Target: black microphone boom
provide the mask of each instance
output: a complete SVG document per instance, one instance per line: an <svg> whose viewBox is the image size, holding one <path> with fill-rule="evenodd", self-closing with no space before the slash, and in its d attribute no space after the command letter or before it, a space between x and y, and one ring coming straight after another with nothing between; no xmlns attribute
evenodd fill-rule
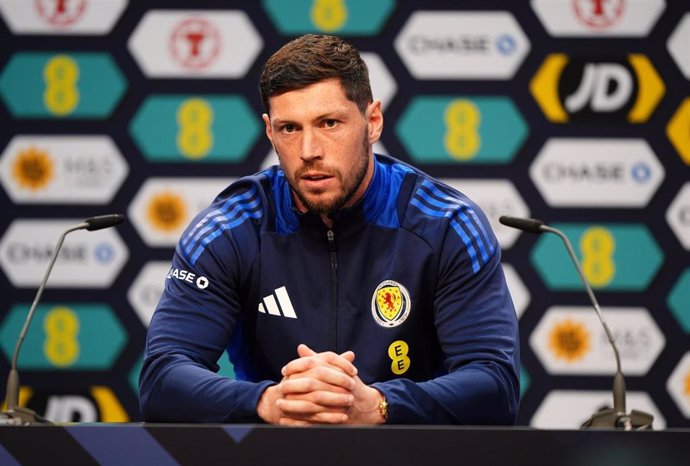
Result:
<svg viewBox="0 0 690 466"><path fill-rule="evenodd" d="M506 216L501 216L498 221L504 225L532 233L540 234L544 232L553 233L562 239L579 275L595 311L604 329L615 356L616 366L613 387L613 408L605 409L593 414L581 427L610 428L621 428L626 430L639 429L652 429L653 415L633 409L630 414L626 414L626 393L625 382L622 370L619 352L612 334L602 313L597 300L585 275L569 240L565 234L560 230L549 226L540 220L529 218L522 218Z"/></svg>
<svg viewBox="0 0 690 466"><path fill-rule="evenodd" d="M59 238L43 278L39 286L33 302L25 320L16 344L7 381L6 400L6 409L0 417L0 424L11 425L49 424L51 423L30 409L19 406L19 391L20 385L17 364L20 350L29 328L42 294L65 238L68 233L84 229L91 231L102 229L117 225L124 221L124 216L119 214L110 214L88 218L82 223L71 227L64 231Z"/></svg>
<svg viewBox="0 0 690 466"><path fill-rule="evenodd" d="M504 224L504 225L518 229L532 233L536 233L538 234L542 233L541 227L545 224L541 221L536 219L528 218L522 218L506 216L501 216L499 219L500 223Z"/></svg>
<svg viewBox="0 0 690 466"><path fill-rule="evenodd" d="M125 219L123 215L119 214L107 214L109 215L104 215L92 217L85 219L84 223L88 224L85 230L92 231L107 228L118 225L124 222Z"/></svg>

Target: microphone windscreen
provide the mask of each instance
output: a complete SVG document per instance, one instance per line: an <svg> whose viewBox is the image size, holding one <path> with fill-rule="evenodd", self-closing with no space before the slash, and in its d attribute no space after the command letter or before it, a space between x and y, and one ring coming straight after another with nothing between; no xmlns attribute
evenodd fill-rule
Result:
<svg viewBox="0 0 690 466"><path fill-rule="evenodd" d="M107 228L123 223L125 219L123 215L119 214L107 214L109 215L104 215L92 217L83 221L87 224L86 230L91 231Z"/></svg>
<svg viewBox="0 0 690 466"><path fill-rule="evenodd" d="M515 228L532 233L540 234L544 231L540 228L545 224L540 220L529 218L522 218L506 216L499 217L499 222L504 225Z"/></svg>

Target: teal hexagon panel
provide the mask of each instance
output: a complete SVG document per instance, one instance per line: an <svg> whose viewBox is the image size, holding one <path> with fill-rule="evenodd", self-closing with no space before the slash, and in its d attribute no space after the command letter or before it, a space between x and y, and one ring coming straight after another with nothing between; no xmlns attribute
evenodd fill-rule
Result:
<svg viewBox="0 0 690 466"><path fill-rule="evenodd" d="M500 97L450 96L424 96L413 98L395 127L396 133L414 161L422 164L467 163L505 164L512 160L528 134L528 126L515 105L509 98Z"/></svg>
<svg viewBox="0 0 690 466"><path fill-rule="evenodd" d="M683 272L669 294L667 302L670 309L673 315L681 327L686 333L690 334L690 268Z"/></svg>
<svg viewBox="0 0 690 466"><path fill-rule="evenodd" d="M132 120L129 131L146 159L156 162L240 162L245 158L260 133L260 120L242 96L221 95L189 96L185 95L157 95L147 99Z"/></svg>
<svg viewBox="0 0 690 466"><path fill-rule="evenodd" d="M581 264L583 271L592 287L607 290L619 290L640 291L644 290L656 274L663 260L663 253L645 226L636 224L603 224L595 225L573 224L552 225L562 230L571 242ZM548 287L554 290L567 290L582 289L582 282L561 239L555 235L541 235L530 255L531 261Z"/></svg>
<svg viewBox="0 0 690 466"><path fill-rule="evenodd" d="M228 378L235 379L236 375L234 370L234 366L230 360L228 353L224 352L219 359L217 363L220 367L218 373L223 376Z"/></svg>
<svg viewBox="0 0 690 466"><path fill-rule="evenodd" d="M395 6L395 0L264 0L263 4L264 8L278 30L285 35L296 35L306 33L336 33L343 36L352 35L366 36L378 33L385 23Z"/></svg>
<svg viewBox="0 0 690 466"><path fill-rule="evenodd" d="M106 118L110 115L126 89L127 82L110 55L103 53L72 52L68 53L21 52L13 55L0 76L0 93L11 114L18 118L86 118L93 119Z"/></svg>
<svg viewBox="0 0 690 466"><path fill-rule="evenodd" d="M528 390L531 383L531 378L528 372L522 368L521 367L520 374L520 396L522 397L527 391Z"/></svg>
<svg viewBox="0 0 690 466"><path fill-rule="evenodd" d="M68 304L46 304L38 306L18 359L19 369L42 370L66 369L73 370L106 370L110 369L127 341L126 332L109 306L102 304L66 303ZM13 306L0 328L0 345L9 361L12 357L16 341L31 306L22 304Z"/></svg>
<svg viewBox="0 0 690 466"><path fill-rule="evenodd" d="M139 392L138 387L139 376L143 365L143 353L135 362L129 373L128 377L129 385L137 396Z"/></svg>

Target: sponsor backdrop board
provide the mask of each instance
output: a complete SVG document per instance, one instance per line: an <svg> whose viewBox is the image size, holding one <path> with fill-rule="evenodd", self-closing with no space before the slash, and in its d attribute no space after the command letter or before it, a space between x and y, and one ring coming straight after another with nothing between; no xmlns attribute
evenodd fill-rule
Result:
<svg viewBox="0 0 690 466"><path fill-rule="evenodd" d="M257 83L263 61L290 37L307 32L339 33L355 44L369 63L375 96L384 102L386 127L376 150L410 162L473 197L487 212L502 246L506 273L520 321L522 356L520 425L574 429L594 411L609 404L614 366L612 354L566 252L556 237L527 235L498 224L499 215L530 216L549 222L567 233L595 290L619 347L629 390L628 407L653 412L657 428L690 426L690 4L682 0L544 0L518 1L270 0L254 1L0 0L0 286L0 377L4 382L17 335L61 229L92 215L123 212L129 221L113 230L68 235L19 361L22 384L20 401L54 421L140 421L136 389L146 329L166 279L195 279L168 271L174 245L186 223L228 183L277 161L264 134ZM219 362L222 373L232 378L234 370L224 354Z"/></svg>

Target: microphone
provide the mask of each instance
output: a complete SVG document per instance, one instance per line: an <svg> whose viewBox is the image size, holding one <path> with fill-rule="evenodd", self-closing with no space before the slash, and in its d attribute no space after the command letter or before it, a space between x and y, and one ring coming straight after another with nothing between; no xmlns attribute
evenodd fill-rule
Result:
<svg viewBox="0 0 690 466"><path fill-rule="evenodd" d="M19 390L20 385L17 364L20 349L28 331L37 306L65 238L68 233L78 230L94 231L114 226L124 222L124 216L119 214L109 214L87 218L80 224L71 227L64 231L59 238L42 281L39 286L34 300L28 313L16 344L7 381L6 400L6 410L0 416L0 425L17 425L50 424L52 423L30 409L18 406Z"/></svg>
<svg viewBox="0 0 690 466"><path fill-rule="evenodd" d="M613 408L606 408L595 413L580 427L607 428L617 428L627 430L643 430L652 429L653 415L633 409L630 414L626 414L626 393L625 382L622 370L619 352L607 323L602 313L599 305L568 238L561 230L546 225L543 221L531 218L522 218L506 216L501 216L498 221L504 225L531 233L540 234L544 232L553 233L560 237L563 241L581 279L595 311L604 329L615 356L616 368L613 385Z"/></svg>
<svg viewBox="0 0 690 466"><path fill-rule="evenodd" d="M123 215L119 214L108 214L99 216L91 217L84 220L84 223L88 225L85 229L89 231L93 231L111 227L123 223L125 219Z"/></svg>

